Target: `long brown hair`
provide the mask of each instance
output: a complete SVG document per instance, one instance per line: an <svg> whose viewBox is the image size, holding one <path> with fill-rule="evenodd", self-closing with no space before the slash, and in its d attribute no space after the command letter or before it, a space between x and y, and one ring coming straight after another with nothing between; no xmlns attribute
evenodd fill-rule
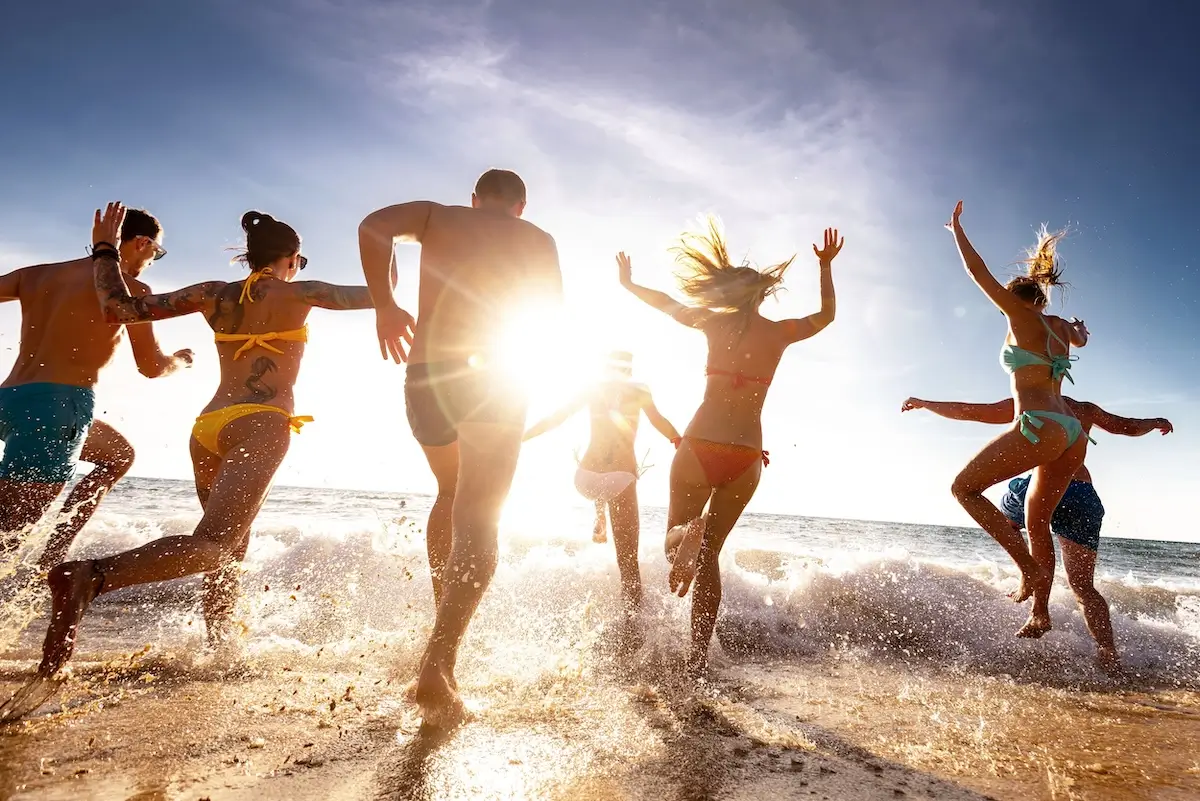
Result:
<svg viewBox="0 0 1200 801"><path fill-rule="evenodd" d="M671 249L678 267L676 274L682 292L698 306L717 312L752 312L766 299L781 289L784 275L795 257L763 269L756 268L745 261L735 265L730 258L720 222L716 217L709 215L704 218L704 232L686 232L681 235L679 244Z"/></svg>

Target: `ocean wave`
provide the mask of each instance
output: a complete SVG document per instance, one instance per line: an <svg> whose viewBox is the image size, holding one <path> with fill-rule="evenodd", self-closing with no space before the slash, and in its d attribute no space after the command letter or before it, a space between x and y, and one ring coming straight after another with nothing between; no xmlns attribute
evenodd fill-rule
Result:
<svg viewBox="0 0 1200 801"><path fill-rule="evenodd" d="M802 659L843 652L931 667L1055 684L1102 681L1093 661L1094 647L1070 592L1060 578L1051 597L1055 631L1036 642L1013 637L1028 610L1005 596L1016 584L1016 572L984 559L956 566L918 559L896 545L882 553L830 549L776 548L734 533L723 557L724 599L717 635L721 659ZM373 658L386 658L401 672L414 667L434 615L419 510L415 517L378 515L378 524L278 516L256 527L244 567L239 615L246 627L246 648L259 655L351 651L371 643ZM584 519L564 524L554 537L505 533L498 572L469 633L462 669L490 675L492 661L502 661L509 670L591 670L593 653L618 615L618 577L611 545L593 546ZM1111 602L1118 646L1133 677L1144 683L1190 687L1200 680L1200 593L1102 576L1098 586ZM203 628L196 604L198 578L122 590L97 600L94 614L110 622L84 625L80 653L118 653L151 644L180 654L200 649ZM645 532L642 549L647 645L658 655L683 651L690 603L671 597L666 586L667 565L655 534ZM196 517L183 514L155 517L102 513L81 537L76 556L97 557L165 535L190 532ZM41 623L30 625L8 658L33 658ZM0 640L0 649L17 641L14 635Z"/></svg>

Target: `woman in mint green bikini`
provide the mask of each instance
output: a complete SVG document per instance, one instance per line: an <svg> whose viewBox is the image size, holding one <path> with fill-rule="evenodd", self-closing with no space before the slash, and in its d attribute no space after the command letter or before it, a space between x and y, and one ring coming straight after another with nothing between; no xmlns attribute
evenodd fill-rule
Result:
<svg viewBox="0 0 1200 801"><path fill-rule="evenodd" d="M1010 429L984 447L956 477L951 491L973 519L1005 549L1022 573L1021 589L1012 596L1017 603L1034 598L1030 618L1016 634L1037 639L1051 629L1048 602L1054 574L1055 560L1050 524L1053 513L1083 461L1087 443L1079 421L1072 416L1060 392L1063 378L1071 379L1071 346L1083 347L1089 335L1082 322L1045 314L1049 290L1062 282L1055 249L1063 234L1043 231L1027 262L1029 272L1001 286L968 240L959 222L963 204L959 202L947 227L953 233L965 268L977 285L1006 316L1009 329L1001 355L1002 366L1010 374L1017 415ZM1002 512L982 494L987 488L1033 469L1034 473L1027 495L1026 524L1030 539L1029 549Z"/></svg>

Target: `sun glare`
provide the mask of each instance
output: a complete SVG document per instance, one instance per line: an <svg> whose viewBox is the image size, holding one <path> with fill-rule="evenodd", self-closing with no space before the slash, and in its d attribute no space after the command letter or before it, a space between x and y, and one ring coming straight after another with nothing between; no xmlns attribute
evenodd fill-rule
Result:
<svg viewBox="0 0 1200 801"><path fill-rule="evenodd" d="M600 342L578 326L571 325L566 313L544 301L531 300L517 309L500 331L498 355L503 369L539 405L548 402L558 403L577 394L599 378L604 348Z"/></svg>

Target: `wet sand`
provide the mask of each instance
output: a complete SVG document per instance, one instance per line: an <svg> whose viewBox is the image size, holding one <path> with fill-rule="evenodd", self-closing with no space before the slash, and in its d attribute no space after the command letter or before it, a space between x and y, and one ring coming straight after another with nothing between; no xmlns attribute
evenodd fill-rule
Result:
<svg viewBox="0 0 1200 801"><path fill-rule="evenodd" d="M380 642L368 642L343 654L279 658L255 666L258 675L222 676L211 668L153 654L77 664L63 695L37 717L0 731L0 799L363 799L719 799L1153 799L1157 801L1200 798L1200 696L1189 691L1070 690L939 670L915 675L912 669L836 656L779 663L724 664L699 692L568 667L527 684L506 677L463 686L480 719L451 733L424 730L385 675ZM28 663L0 662L0 692L10 693Z"/></svg>

